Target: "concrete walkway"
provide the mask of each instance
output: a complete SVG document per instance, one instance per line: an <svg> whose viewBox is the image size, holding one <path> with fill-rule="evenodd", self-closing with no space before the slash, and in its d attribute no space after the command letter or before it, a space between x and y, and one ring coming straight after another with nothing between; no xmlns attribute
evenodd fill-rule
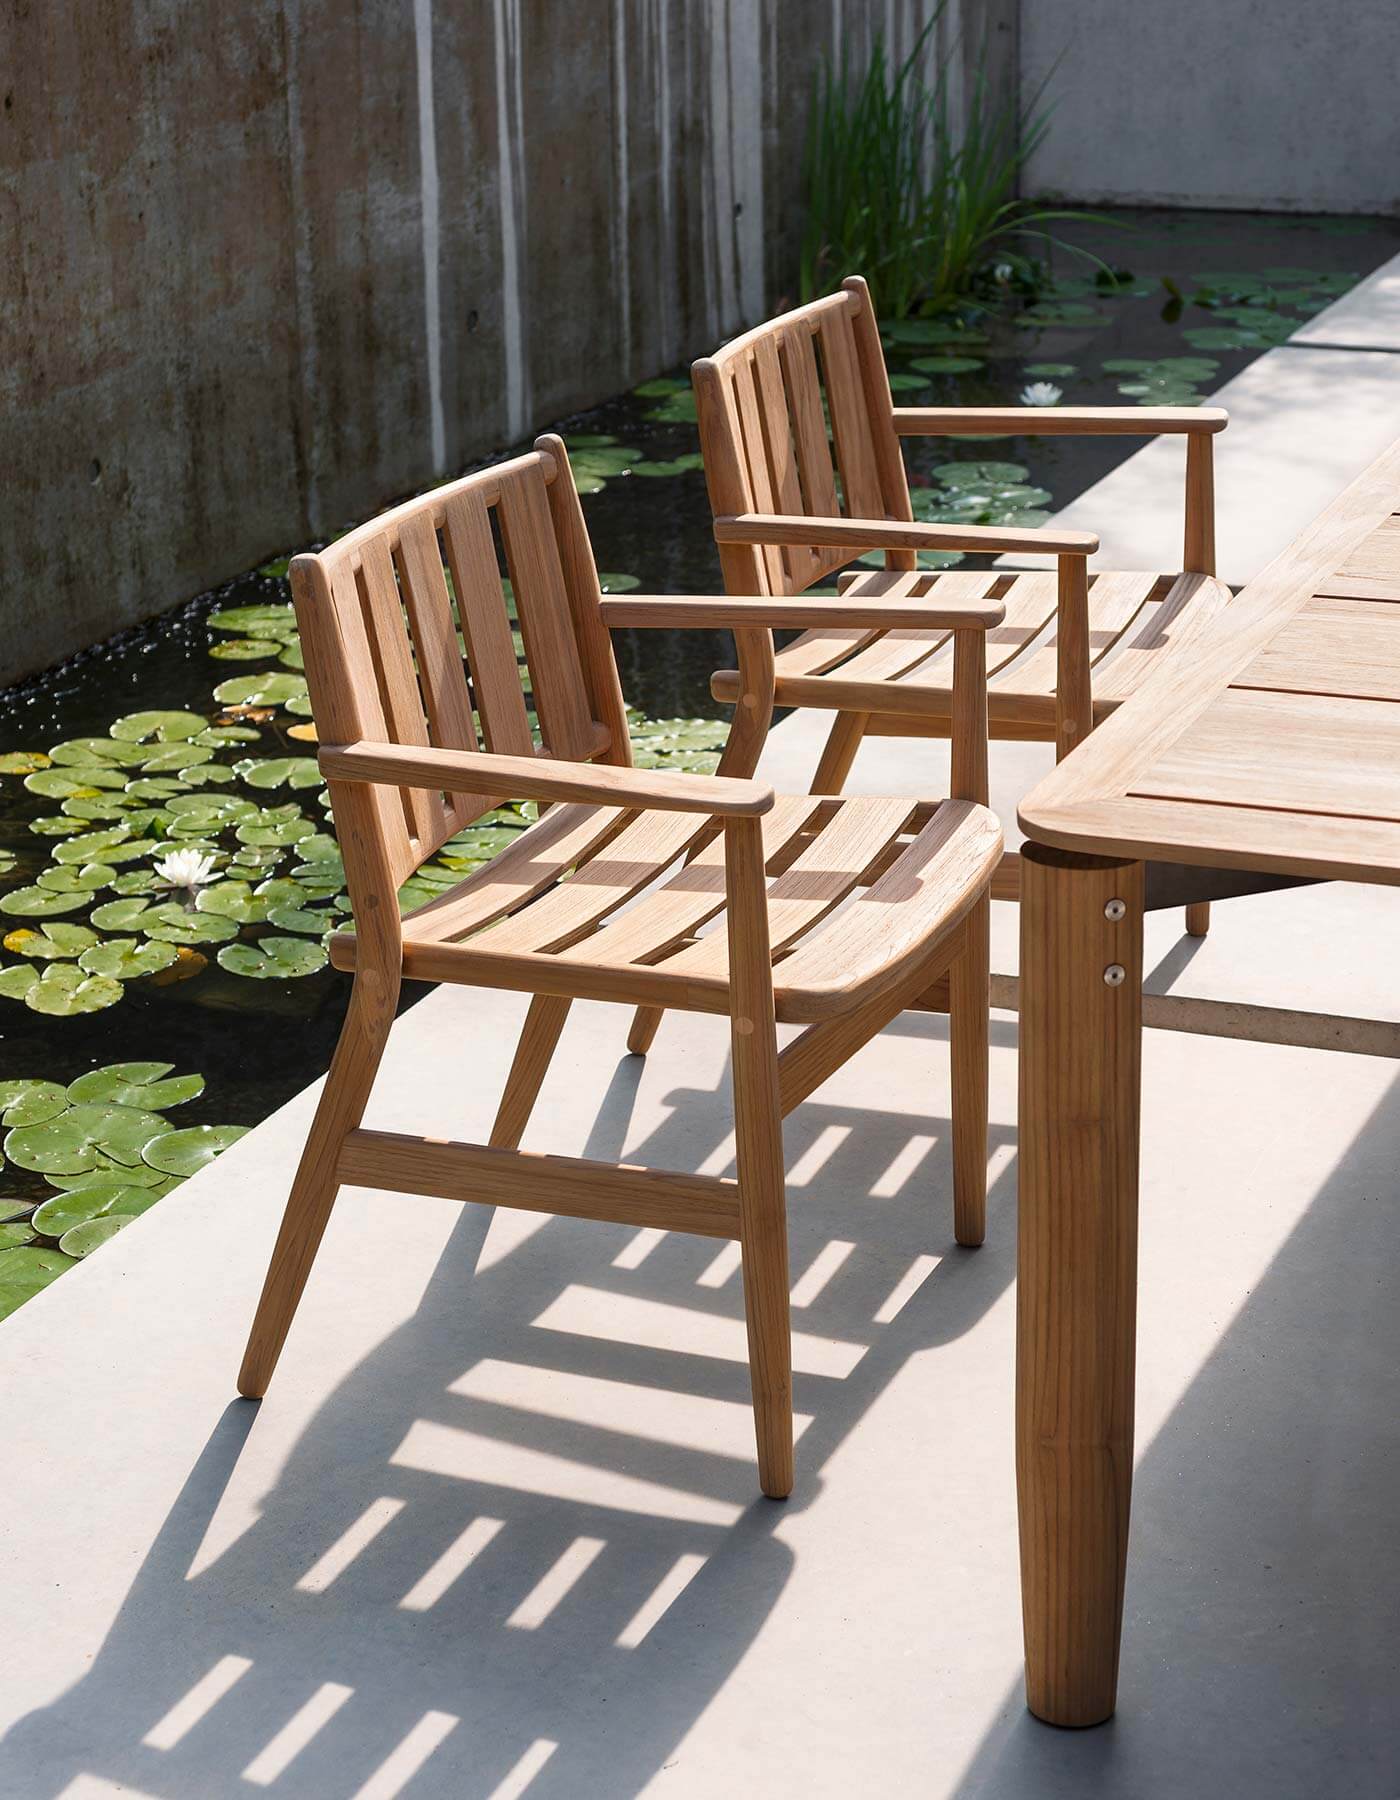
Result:
<svg viewBox="0 0 1400 1800"><path fill-rule="evenodd" d="M757 1500L735 1258L702 1241L350 1191L343 1195L276 1382L260 1408L234 1399L233 1376L314 1092L308 1091L1 1327L0 1794L7 1800L230 1800L264 1791L311 1800L618 1800L635 1795L1157 1800L1232 1794L1276 1800L1393 1797L1400 1767L1400 1420L1396 1226L1400 1093L1394 1063L1159 1033L1146 1037L1138 1458L1120 1712L1111 1727L1075 1735L1040 1727L1022 1710L1012 1446L1015 1018L998 1014L993 1035L991 1230L982 1250L956 1250L950 1228L946 1033L936 1018L903 1018L793 1116L788 1131L800 1436L797 1493L785 1506ZM1149 921L1155 986L1400 1019L1394 892L1320 886L1221 906L1203 946L1181 939L1179 914ZM724 1023L668 1021L645 1065L626 1056L620 1011L576 1007L528 1140L535 1147L717 1170L730 1155ZM377 1126L483 1137L524 1007L519 999L439 989L399 1022L370 1112ZM861 754L853 786L942 792L943 748L880 741ZM774 733L768 769L784 785L806 786L823 727L808 715ZM1001 747L995 757L999 804L1008 811L1045 759L1040 748ZM995 966L1014 968L1015 910L997 907ZM1331 492L1280 503L1288 533ZM1335 464L1370 454L1347 439Z"/></svg>

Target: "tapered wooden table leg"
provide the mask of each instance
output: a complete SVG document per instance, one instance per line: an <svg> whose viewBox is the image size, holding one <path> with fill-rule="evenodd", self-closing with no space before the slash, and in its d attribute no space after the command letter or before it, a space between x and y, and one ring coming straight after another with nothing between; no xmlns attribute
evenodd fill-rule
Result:
<svg viewBox="0 0 1400 1800"><path fill-rule="evenodd" d="M1017 1383L1017 1459L1027 1703L1036 1716L1060 1726L1087 1726L1106 1720L1114 1711L1132 1480L1141 1029L1142 865L1026 844L1022 852Z"/></svg>

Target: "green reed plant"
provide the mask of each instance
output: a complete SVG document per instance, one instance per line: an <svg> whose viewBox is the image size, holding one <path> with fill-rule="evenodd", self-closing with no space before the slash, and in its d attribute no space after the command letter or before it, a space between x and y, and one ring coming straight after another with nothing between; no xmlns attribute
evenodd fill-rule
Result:
<svg viewBox="0 0 1400 1800"><path fill-rule="evenodd" d="M976 273L1012 240L1031 237L1056 242L1044 228L1051 220L1095 218L1023 199L1016 192L1021 169L1044 137L1050 123L1041 88L1026 105L995 95L987 78L984 52L969 86L959 131L949 101L950 82L963 77L955 44L930 60L930 41L945 9L941 4L901 63L891 63L883 36L877 33L866 67L857 69L844 48L839 65L824 57L816 77L804 158L805 213L799 279L802 300L830 291L847 273L863 273L873 283L882 315L896 317L946 307L965 295Z"/></svg>

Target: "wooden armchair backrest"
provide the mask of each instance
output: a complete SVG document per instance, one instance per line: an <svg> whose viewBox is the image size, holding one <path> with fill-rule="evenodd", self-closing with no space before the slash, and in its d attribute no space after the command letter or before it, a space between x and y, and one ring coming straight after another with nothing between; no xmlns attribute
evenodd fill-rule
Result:
<svg viewBox="0 0 1400 1800"><path fill-rule="evenodd" d="M598 576L563 445L557 437L541 437L534 451L473 474L394 508L315 554L294 558L290 573L314 717L322 743L378 742L625 764L631 762L625 712L608 632L601 619ZM498 804L490 798L410 789L361 789L332 783L332 800L340 827L352 821L356 839L372 836L376 871L396 884L452 835Z"/></svg>
<svg viewBox="0 0 1400 1800"><path fill-rule="evenodd" d="M838 293L785 313L733 340L713 356L695 362L692 372L710 501L716 517L749 512L909 521L912 516L906 475L893 421L891 397L878 328L865 280L852 276ZM720 552L728 593L783 596L799 593L850 559L847 552L829 548L721 545ZM894 550L886 556L890 567L914 568L914 552Z"/></svg>

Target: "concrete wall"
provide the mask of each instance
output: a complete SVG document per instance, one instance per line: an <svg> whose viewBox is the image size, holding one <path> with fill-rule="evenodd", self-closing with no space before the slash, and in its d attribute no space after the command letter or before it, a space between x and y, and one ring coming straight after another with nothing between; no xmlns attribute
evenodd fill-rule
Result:
<svg viewBox="0 0 1400 1800"><path fill-rule="evenodd" d="M1083 200L1343 213L1393 213L1400 204L1400 119L1394 99L1400 67L1400 7L1395 0L1086 0L1022 0L1020 30L1022 93L1029 96L1049 77L1056 123L1027 171L1030 191L1058 191Z"/></svg>
<svg viewBox="0 0 1400 1800"><path fill-rule="evenodd" d="M876 25L906 49L935 0L372 0L13 0L0 11L0 473L0 680L17 678L280 551L332 531L478 455L714 344L788 291L807 91L817 55L845 41L859 54Z"/></svg>

